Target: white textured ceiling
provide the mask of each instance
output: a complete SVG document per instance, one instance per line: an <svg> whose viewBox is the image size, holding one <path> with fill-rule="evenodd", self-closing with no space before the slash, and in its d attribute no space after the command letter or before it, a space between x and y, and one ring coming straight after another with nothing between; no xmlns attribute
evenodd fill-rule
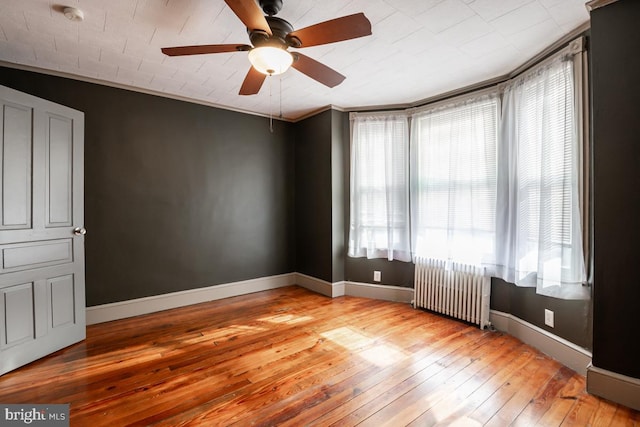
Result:
<svg viewBox="0 0 640 427"><path fill-rule="evenodd" d="M373 36L300 50L348 77L343 83L331 90L293 69L280 76L268 78L258 95L240 96L238 91L250 66L245 52L175 57L167 57L159 51L161 47L201 44L249 43L246 28L222 0L62 0L58 3L47 0L0 0L0 61L78 78L153 92L246 112L295 119L331 105L346 109L385 105L408 105L446 92L507 74L564 36L587 22L589 17L583 0L284 0L284 7L277 16L287 20L297 29L340 16L363 12L372 23ZM69 21L61 12L64 5L81 8L85 16L84 22Z"/></svg>

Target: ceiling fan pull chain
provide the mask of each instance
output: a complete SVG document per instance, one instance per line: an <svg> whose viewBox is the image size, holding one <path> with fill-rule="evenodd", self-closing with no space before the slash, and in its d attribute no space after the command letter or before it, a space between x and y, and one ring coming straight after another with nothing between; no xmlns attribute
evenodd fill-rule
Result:
<svg viewBox="0 0 640 427"><path fill-rule="evenodd" d="M279 81L279 117L281 120L283 116L282 109L282 76L280 76Z"/></svg>
<svg viewBox="0 0 640 427"><path fill-rule="evenodd" d="M273 118L272 97L272 76L269 76L269 110L270 128L270 132L273 133Z"/></svg>

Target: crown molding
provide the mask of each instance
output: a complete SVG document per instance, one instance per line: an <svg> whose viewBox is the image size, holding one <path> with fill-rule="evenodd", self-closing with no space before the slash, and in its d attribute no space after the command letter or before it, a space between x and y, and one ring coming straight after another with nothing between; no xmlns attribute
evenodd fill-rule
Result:
<svg viewBox="0 0 640 427"><path fill-rule="evenodd" d="M474 92L491 88L507 81L539 63L577 38L581 37L584 33L590 29L590 22L587 21L560 38L511 71L499 76L450 91L409 103L386 105L375 105L347 108L347 112L379 112L400 111L432 105L438 102L450 100L456 97L467 95ZM607 2L610 3L618 0L592 0L595 2L603 3Z"/></svg>
<svg viewBox="0 0 640 427"><path fill-rule="evenodd" d="M589 12L593 11L594 10L608 5L618 1L619 0L591 0L586 3L585 6Z"/></svg>
<svg viewBox="0 0 640 427"><path fill-rule="evenodd" d="M293 122L300 119L285 117L278 117L246 110L240 108L236 108L199 99L148 89L138 87L126 84L108 81L92 77L62 71L46 69L30 65L14 63L2 60L0 60L0 67L2 67L57 77L119 89L185 102L201 105L213 108L235 112L287 122Z"/></svg>

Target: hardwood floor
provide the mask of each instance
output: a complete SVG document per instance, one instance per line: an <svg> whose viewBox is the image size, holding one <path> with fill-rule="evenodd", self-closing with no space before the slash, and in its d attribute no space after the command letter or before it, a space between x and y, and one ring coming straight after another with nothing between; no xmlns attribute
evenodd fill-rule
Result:
<svg viewBox="0 0 640 427"><path fill-rule="evenodd" d="M275 425L400 426L455 425L460 426L555 425L599 426L640 425L640 413L585 393L585 378L510 336L487 331L400 304L353 297L327 298L297 287L287 287L88 327L86 340L0 378L0 403L71 403L71 426L182 425Z"/></svg>

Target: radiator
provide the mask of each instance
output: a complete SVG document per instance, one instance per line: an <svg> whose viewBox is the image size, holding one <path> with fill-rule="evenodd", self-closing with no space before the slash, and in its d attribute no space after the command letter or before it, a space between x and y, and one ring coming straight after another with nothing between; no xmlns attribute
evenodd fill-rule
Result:
<svg viewBox="0 0 640 427"><path fill-rule="evenodd" d="M482 329L489 325L490 279L485 273L484 268L441 260L417 257L415 263L414 290L415 288L414 307L422 308L478 325Z"/></svg>

